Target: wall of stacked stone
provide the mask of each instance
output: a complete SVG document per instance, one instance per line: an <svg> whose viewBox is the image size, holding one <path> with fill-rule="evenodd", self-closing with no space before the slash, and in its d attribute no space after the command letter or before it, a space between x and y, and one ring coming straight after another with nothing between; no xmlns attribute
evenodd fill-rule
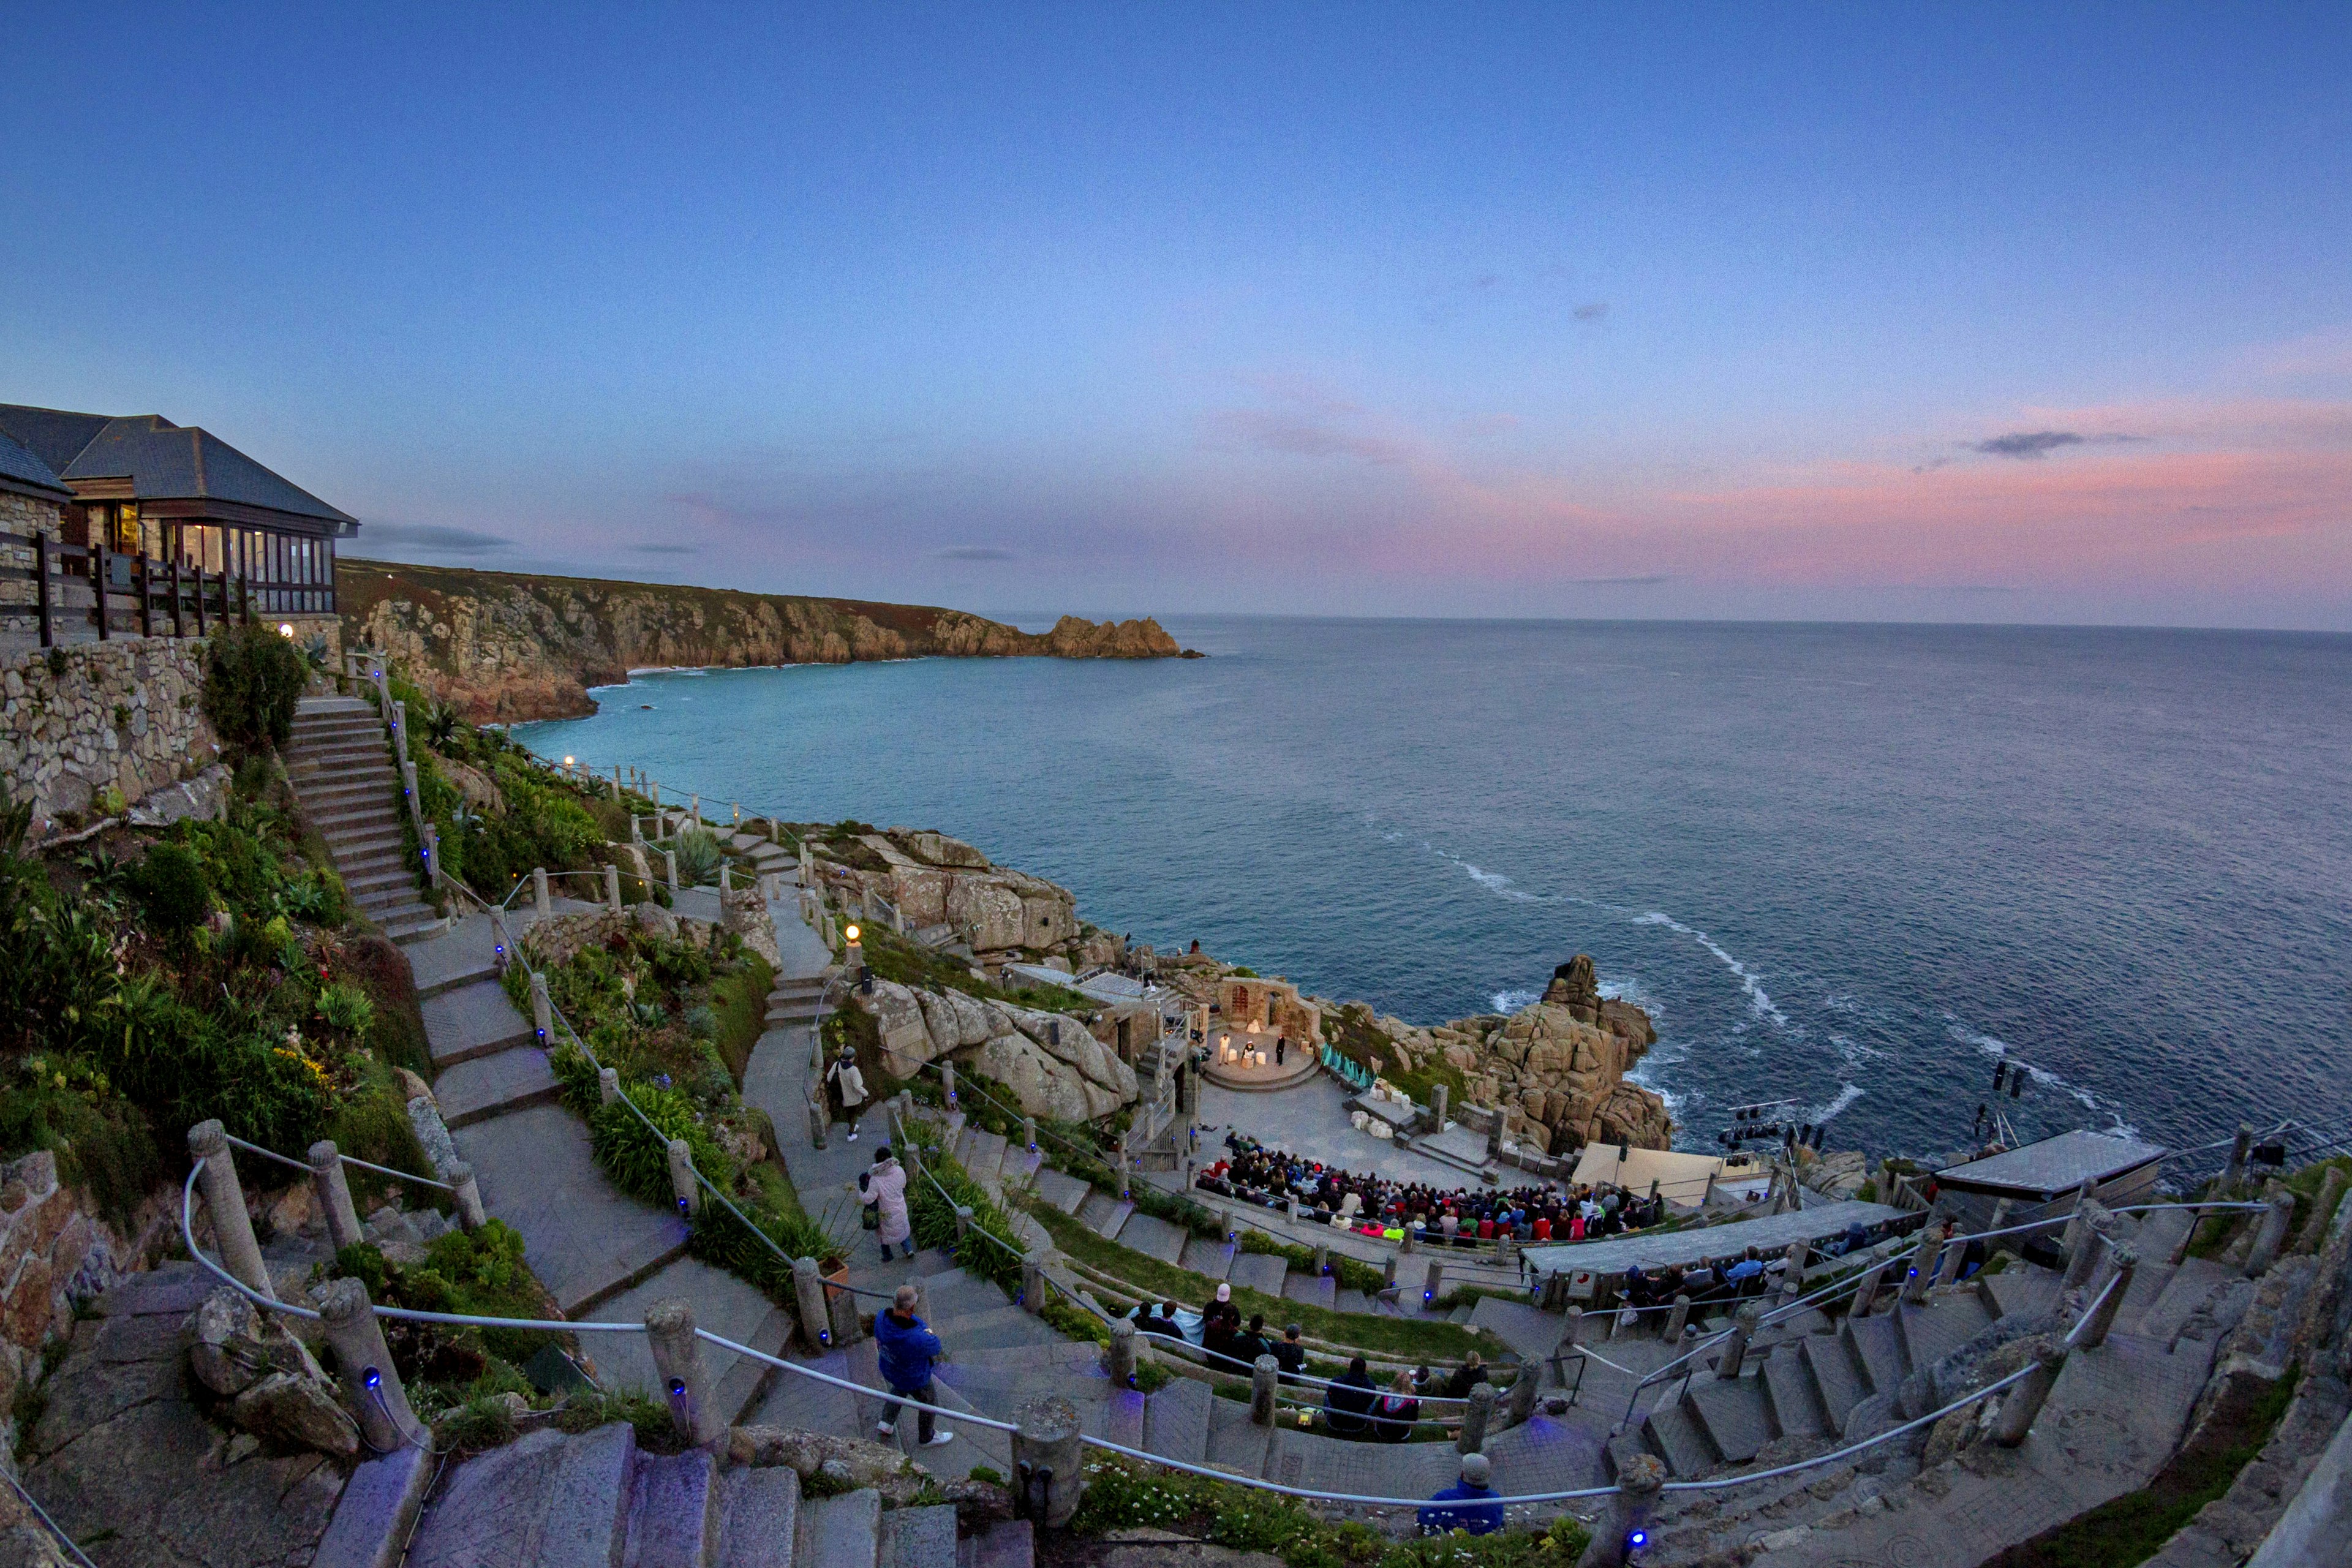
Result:
<svg viewBox="0 0 2352 1568"><path fill-rule="evenodd" d="M0 533L21 536L45 535L54 542L61 537L64 504L0 489ZM38 586L29 580L0 579L0 605L37 605ZM36 563L34 547L10 540L0 540L0 566L30 570Z"/></svg>
<svg viewBox="0 0 2352 1568"><path fill-rule="evenodd" d="M174 1228L171 1204L160 1194L140 1205L127 1236L96 1214L85 1193L60 1185L55 1155L44 1150L0 1166L0 1420L11 1420L18 1389L42 1376L41 1347L52 1335L70 1332L74 1304L100 1294L125 1275L143 1269Z"/></svg>
<svg viewBox="0 0 2352 1568"><path fill-rule="evenodd" d="M125 806L217 761L222 748L200 705L204 642L197 638L128 637L0 654L0 780L14 799L33 801L36 833L48 832L72 816L89 816L107 790L118 791Z"/></svg>

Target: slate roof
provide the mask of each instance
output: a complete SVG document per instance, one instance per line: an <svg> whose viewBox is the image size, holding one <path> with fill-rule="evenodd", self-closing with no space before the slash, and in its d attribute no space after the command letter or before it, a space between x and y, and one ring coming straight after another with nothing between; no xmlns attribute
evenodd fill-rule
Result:
<svg viewBox="0 0 2352 1568"><path fill-rule="evenodd" d="M71 492L56 473L36 452L0 430L0 488L41 495L62 501L71 500Z"/></svg>
<svg viewBox="0 0 2352 1568"><path fill-rule="evenodd" d="M2128 1137L2074 1130L1997 1154L1938 1171L1939 1183L1965 1190L2040 1194L2044 1199L2074 1190L2084 1178L2095 1178L2102 1184L2162 1158L2166 1149Z"/></svg>
<svg viewBox="0 0 2352 1568"><path fill-rule="evenodd" d="M354 519L308 492L201 428L179 426L159 416L116 417L0 404L0 434L11 437L66 481L129 476L138 500L211 500L265 509L343 528L357 526Z"/></svg>

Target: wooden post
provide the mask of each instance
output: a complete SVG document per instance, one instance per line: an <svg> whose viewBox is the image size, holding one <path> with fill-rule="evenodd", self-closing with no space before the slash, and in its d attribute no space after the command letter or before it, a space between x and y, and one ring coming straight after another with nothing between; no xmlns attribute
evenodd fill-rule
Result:
<svg viewBox="0 0 2352 1568"><path fill-rule="evenodd" d="M150 593L152 583L148 559L143 551L135 558L134 572L135 591L137 595L140 631L142 637L152 637L152 602Z"/></svg>
<svg viewBox="0 0 2352 1568"><path fill-rule="evenodd" d="M196 617L197 637L202 637L207 635L207 615L205 598L205 571L200 560L194 570L194 599Z"/></svg>
<svg viewBox="0 0 2352 1568"><path fill-rule="evenodd" d="M179 558L175 552L169 563L168 576L173 638L178 638L184 635L182 610L182 596L183 591Z"/></svg>
<svg viewBox="0 0 2352 1568"><path fill-rule="evenodd" d="M54 646L53 616L48 543L47 536L37 532L34 538L40 646L45 649Z"/></svg>
<svg viewBox="0 0 2352 1568"><path fill-rule="evenodd" d="M109 640L108 606L106 582L108 572L108 554L102 525L93 535L87 560L89 569L94 598L93 614L96 618L99 641Z"/></svg>

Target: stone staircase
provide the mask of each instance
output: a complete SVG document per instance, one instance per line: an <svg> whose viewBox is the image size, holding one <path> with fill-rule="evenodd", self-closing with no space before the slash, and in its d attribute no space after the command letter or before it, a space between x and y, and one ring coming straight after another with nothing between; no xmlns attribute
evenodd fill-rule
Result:
<svg viewBox="0 0 2352 1568"><path fill-rule="evenodd" d="M352 904L396 942L409 943L441 932L446 922L419 895L420 876L405 847L402 788L384 728L374 706L360 698L307 697L300 699L283 757L304 818L324 837Z"/></svg>
<svg viewBox="0 0 2352 1568"><path fill-rule="evenodd" d="M419 1509L434 1462L418 1449L362 1464L352 1479L313 1562L313 1568L385 1568L401 1562L404 1538L408 1568L1027 1568L1033 1558L1027 1522L1001 1523L960 1543L952 1505L886 1508L880 1492L868 1489L822 1498L803 1497L798 1475L788 1466L728 1466L702 1449L661 1456L639 1449L631 1426L614 1422L574 1436L546 1426L452 1468Z"/></svg>

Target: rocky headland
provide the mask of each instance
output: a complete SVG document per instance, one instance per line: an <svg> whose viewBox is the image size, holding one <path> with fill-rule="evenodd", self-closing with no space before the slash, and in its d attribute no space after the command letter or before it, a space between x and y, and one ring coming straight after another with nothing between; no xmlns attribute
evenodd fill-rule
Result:
<svg viewBox="0 0 2352 1568"><path fill-rule="evenodd" d="M383 563L343 556L335 569L344 646L381 649L410 678L477 724L581 716L595 710L588 688L624 681L632 668L736 668L931 657L1181 658L1186 652L1152 619L1097 623L1066 616L1048 632L1036 634L953 609L673 585L521 574Z"/></svg>
<svg viewBox="0 0 2352 1568"><path fill-rule="evenodd" d="M1658 1036L1642 1007L1600 995L1591 957L1580 953L1559 968L1539 1000L1510 1015L1486 1014L1424 1027L1379 1014L1368 1004L1300 995L1318 1019L1324 1041L1419 1093L1442 1080L1456 1102L1496 1108L1505 1118L1505 1136L1537 1152L1561 1155L1593 1141L1669 1148L1674 1126L1662 1097L1626 1078ZM1044 963L1077 971L1113 966L1147 971L1195 1007L1217 1002L1223 981L1253 973L1203 952L1158 953L1082 921L1068 889L992 863L976 847L939 833L894 828L811 842L824 880L848 892L888 899L912 930L960 944L980 972L1001 973L1006 963ZM935 986L880 983L861 998L901 1077L929 1060L949 1057L1013 1087L1031 1114L1085 1120L1108 1115L1137 1097L1136 1076L1116 1048L1118 1021L1107 1013L1089 1030L1072 1020Z"/></svg>

